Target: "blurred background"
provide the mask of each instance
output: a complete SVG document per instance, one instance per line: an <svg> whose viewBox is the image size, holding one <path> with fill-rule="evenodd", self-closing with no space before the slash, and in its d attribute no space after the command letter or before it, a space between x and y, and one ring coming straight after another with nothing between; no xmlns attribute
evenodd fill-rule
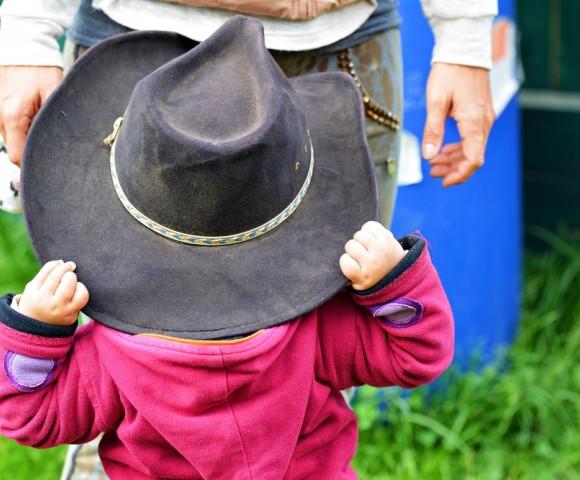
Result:
<svg viewBox="0 0 580 480"><path fill-rule="evenodd" d="M362 479L580 479L580 224L580 57L577 53L580 3L575 0L499 0L501 14L495 22L492 83L497 120L491 135L484 167L464 185L444 190L421 163L416 145L425 117L424 92L433 40L417 0L402 0L405 77L405 127L399 195L392 230L399 235L418 229L429 239L433 256L455 312L457 328L457 355L452 368L433 386L412 391L359 389L354 404L361 427L361 439L355 465ZM0 211L0 294L20 291L38 268L20 216ZM64 449L41 451L18 446L0 437L0 479L57 479L64 455ZM457 139L457 132L449 122L446 140Z"/></svg>

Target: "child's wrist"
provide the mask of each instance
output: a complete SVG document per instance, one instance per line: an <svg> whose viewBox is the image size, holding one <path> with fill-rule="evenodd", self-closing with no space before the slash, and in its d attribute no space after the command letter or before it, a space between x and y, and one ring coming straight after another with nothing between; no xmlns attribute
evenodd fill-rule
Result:
<svg viewBox="0 0 580 480"><path fill-rule="evenodd" d="M21 310L21 300L19 296L8 294L0 298L0 322L5 326L12 330L26 334L49 338L61 338L73 336L77 327L77 321L69 325L48 323L37 319L25 314Z"/></svg>
<svg viewBox="0 0 580 480"><path fill-rule="evenodd" d="M375 277L364 283L352 284L352 288L357 291L362 291L366 290L371 289L383 281L383 279L389 275L397 266L404 258L408 252L408 250L404 250L401 246L401 251L396 253L390 260L387 265L384 272L376 277Z"/></svg>
<svg viewBox="0 0 580 480"><path fill-rule="evenodd" d="M14 296L10 307L20 314L37 321L51 325L65 326L69 326L73 324L77 321L78 313L62 318L58 318L53 315L43 313L37 309L29 307L26 301L22 302L22 293Z"/></svg>

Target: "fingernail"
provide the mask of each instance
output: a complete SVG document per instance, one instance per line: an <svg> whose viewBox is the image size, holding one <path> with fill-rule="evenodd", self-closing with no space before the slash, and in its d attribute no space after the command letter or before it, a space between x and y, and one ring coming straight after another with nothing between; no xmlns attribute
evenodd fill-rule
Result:
<svg viewBox="0 0 580 480"><path fill-rule="evenodd" d="M66 262L72 267L73 267L74 270L76 268L76 264L72 261L68 261L70 262Z"/></svg>
<svg viewBox="0 0 580 480"><path fill-rule="evenodd" d="M429 143L424 145L423 152L423 156L427 159L428 159L435 155L436 151L436 148L434 144Z"/></svg>

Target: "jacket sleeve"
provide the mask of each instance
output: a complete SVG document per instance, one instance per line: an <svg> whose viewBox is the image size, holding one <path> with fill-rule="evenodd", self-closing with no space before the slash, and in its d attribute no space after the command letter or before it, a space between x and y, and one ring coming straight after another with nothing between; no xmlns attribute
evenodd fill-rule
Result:
<svg viewBox="0 0 580 480"><path fill-rule="evenodd" d="M0 297L0 430L0 434L13 439L22 444L42 448L68 443L83 443L94 438L107 427L99 415L94 394L89 387L89 383L83 380L79 362L79 348L91 349L90 335L86 327L75 333L76 325L66 327L46 324L20 314L10 307L12 296ZM84 373L93 369L91 365Z"/></svg>
<svg viewBox="0 0 580 480"><path fill-rule="evenodd" d="M465 65L491 69L492 65L491 46L491 32L493 20L498 13L498 0L421 0L423 10L430 24L435 40L435 44L432 57L432 62L438 62Z"/></svg>
<svg viewBox="0 0 580 480"><path fill-rule="evenodd" d="M4 0L0 9L0 65L63 66L63 60L59 49L58 40L70 26L74 16L79 6L80 0Z"/></svg>
<svg viewBox="0 0 580 480"><path fill-rule="evenodd" d="M433 381L450 365L453 355L454 330L451 309L437 273L432 265L425 240L418 237L407 237L401 241L408 252L402 261L376 286L366 291L339 295L319 309L319 346L317 366L317 377L337 389L366 384L379 387L396 386L411 388Z"/></svg>

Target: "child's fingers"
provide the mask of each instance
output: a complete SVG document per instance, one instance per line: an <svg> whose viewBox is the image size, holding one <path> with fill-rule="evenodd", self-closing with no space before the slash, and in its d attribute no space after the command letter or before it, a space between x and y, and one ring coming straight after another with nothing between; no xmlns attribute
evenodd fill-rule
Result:
<svg viewBox="0 0 580 480"><path fill-rule="evenodd" d="M345 251L351 256L359 263L364 260L364 259L368 254L368 250L360 243L356 240L352 239L345 244Z"/></svg>
<svg viewBox="0 0 580 480"><path fill-rule="evenodd" d="M88 290L84 284L80 282L77 282L75 291L72 298L69 303L70 307L79 312L88 302L89 298L89 294Z"/></svg>
<svg viewBox="0 0 580 480"><path fill-rule="evenodd" d="M44 264L36 275L31 281L30 284L34 285L36 288L40 288L50 273L58 266L64 263L62 260L56 260L54 261L50 261Z"/></svg>
<svg viewBox="0 0 580 480"><path fill-rule="evenodd" d="M69 302L74 295L77 284L77 278L75 273L69 270L65 272L57 287L55 291L54 296L58 301L64 304Z"/></svg>
<svg viewBox="0 0 580 480"><path fill-rule="evenodd" d="M378 241L382 242L386 239L393 237L392 233L386 228L381 224L375 221L369 221L362 226L361 230L371 233Z"/></svg>
<svg viewBox="0 0 580 480"><path fill-rule="evenodd" d="M47 295L53 295L55 292L64 275L68 271L73 271L77 266L72 262L68 262L59 265L51 271L44 282L41 287L42 292Z"/></svg>
<svg viewBox="0 0 580 480"><path fill-rule="evenodd" d="M353 238L364 246L367 250L371 251L370 250L378 247L378 243L377 239L374 234L367 230L360 230L354 234Z"/></svg>
<svg viewBox="0 0 580 480"><path fill-rule="evenodd" d="M357 261L351 257L347 252L340 257L339 262L340 267L342 272L351 282L355 283L359 280L361 273L361 268Z"/></svg>

